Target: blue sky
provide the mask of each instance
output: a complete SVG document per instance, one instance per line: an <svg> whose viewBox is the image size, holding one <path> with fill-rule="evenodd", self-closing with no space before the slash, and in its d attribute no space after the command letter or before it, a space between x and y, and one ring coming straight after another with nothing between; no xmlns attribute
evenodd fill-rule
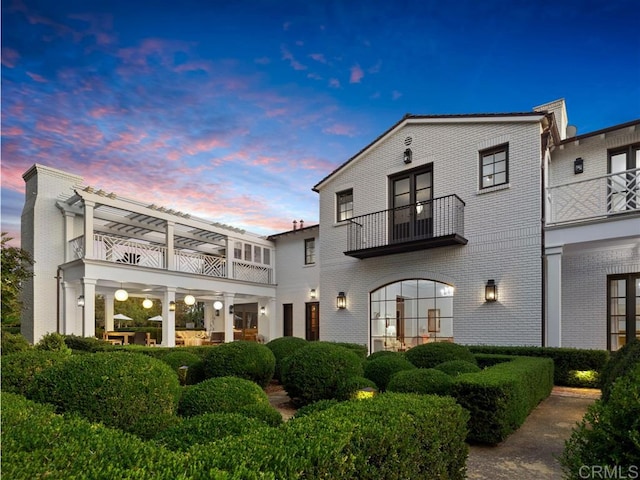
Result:
<svg viewBox="0 0 640 480"><path fill-rule="evenodd" d="M254 0L250 1L146 0L2 0L2 229L17 238L25 188L21 175L35 162L84 176L86 183L123 196L154 203L266 235L290 229L294 219L313 225L318 219L318 200L312 186L408 113L423 114L521 112L558 98L566 98L570 121L582 134L640 117L640 38L637 33L638 1L510 1L354 0L332 1Z"/></svg>

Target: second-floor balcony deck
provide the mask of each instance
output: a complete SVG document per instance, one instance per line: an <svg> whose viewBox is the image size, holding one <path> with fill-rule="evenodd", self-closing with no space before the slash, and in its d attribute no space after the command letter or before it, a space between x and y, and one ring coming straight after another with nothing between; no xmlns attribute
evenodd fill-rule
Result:
<svg viewBox="0 0 640 480"><path fill-rule="evenodd" d="M166 246L133 241L117 237L99 234L93 234L93 259L125 265L160 269L218 278L224 278L270 285L274 283L273 266L257 264L215 255L177 250L173 254L171 260ZM84 247L84 235L73 239L69 243L72 259L80 259L85 258Z"/></svg>
<svg viewBox="0 0 640 480"><path fill-rule="evenodd" d="M464 236L464 210L465 204L456 194L351 218L348 226L346 255L361 259L452 245L465 245L467 240Z"/></svg>
<svg viewBox="0 0 640 480"><path fill-rule="evenodd" d="M617 218L621 215L640 211L640 168L636 168L575 182L549 187L547 191L549 210L547 216L547 226L564 225L610 218Z"/></svg>

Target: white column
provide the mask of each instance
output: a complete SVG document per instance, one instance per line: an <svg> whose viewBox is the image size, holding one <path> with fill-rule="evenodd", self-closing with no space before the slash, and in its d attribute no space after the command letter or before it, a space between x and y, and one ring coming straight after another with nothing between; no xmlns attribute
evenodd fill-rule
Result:
<svg viewBox="0 0 640 480"><path fill-rule="evenodd" d="M267 310L267 314L269 318L269 334L267 338L265 338L265 343L277 337L278 333L276 311L277 306L275 297L271 297L268 299Z"/></svg>
<svg viewBox="0 0 640 480"><path fill-rule="evenodd" d="M562 307L561 303L562 295L562 278L561 273L562 253L563 249L561 245L560 247L550 247L545 249L546 277L545 295L546 299L546 333L545 346L552 347L560 347L562 344L561 338L562 316Z"/></svg>
<svg viewBox="0 0 640 480"><path fill-rule="evenodd" d="M83 288L83 292L85 303L83 315L83 337L95 337L95 288L98 281L94 279L82 278Z"/></svg>
<svg viewBox="0 0 640 480"><path fill-rule="evenodd" d="M161 345L165 347L175 347L175 311L170 311L169 308L170 302L175 302L175 295L176 289L171 287L167 287L163 298L162 319L163 317L162 326L162 340Z"/></svg>
<svg viewBox="0 0 640 480"><path fill-rule="evenodd" d="M213 301L206 301L204 304L204 323L205 329L209 335L210 331L214 331L214 319L215 311L213 307Z"/></svg>
<svg viewBox="0 0 640 480"><path fill-rule="evenodd" d="M165 237L166 251L166 264L164 268L168 270L175 270L175 263L174 240L174 231L175 223L167 220L166 225L166 233Z"/></svg>
<svg viewBox="0 0 640 480"><path fill-rule="evenodd" d="M234 313L230 312L230 308L234 303L234 294L224 293L224 302L223 311L224 319L225 342L232 342L234 339L233 325Z"/></svg>
<svg viewBox="0 0 640 480"><path fill-rule="evenodd" d="M76 288L78 284L74 284L70 282L62 282L63 292L63 300L62 315L60 329L62 334L67 335L82 335L82 327L78 328L78 319L82 317L83 314L82 307L78 307L78 296L82 295L82 291Z"/></svg>
<svg viewBox="0 0 640 480"><path fill-rule="evenodd" d="M114 302L115 298L113 293L109 293L104 295L104 309L105 327L105 331L114 331L114 312L115 314L114 306Z"/></svg>
<svg viewBox="0 0 640 480"><path fill-rule="evenodd" d="M94 258L94 241L93 237L94 233L94 210L95 202L84 200L84 258L90 259Z"/></svg>
<svg viewBox="0 0 640 480"><path fill-rule="evenodd" d="M65 234L64 243L64 254L65 262L68 262L74 259L69 245L69 241L73 239L73 225L75 214L71 212L65 211L64 213L65 229L64 236Z"/></svg>
<svg viewBox="0 0 640 480"><path fill-rule="evenodd" d="M226 237L226 278L233 278L233 274L234 254L235 256L234 247L234 240L230 237Z"/></svg>

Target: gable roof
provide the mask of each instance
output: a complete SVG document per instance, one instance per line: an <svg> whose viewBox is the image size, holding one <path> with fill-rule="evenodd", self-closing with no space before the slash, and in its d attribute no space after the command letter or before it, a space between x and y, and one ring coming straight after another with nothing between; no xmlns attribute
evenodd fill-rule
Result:
<svg viewBox="0 0 640 480"><path fill-rule="evenodd" d="M538 111L534 112L489 113L467 114L416 115L409 113L405 115L397 122L361 150L326 176L311 189L317 193L326 182L339 172L352 163L356 161L366 152L379 142L401 128L408 124L424 123L439 124L448 123L452 124L459 123L507 122L538 122L548 114L544 111Z"/></svg>

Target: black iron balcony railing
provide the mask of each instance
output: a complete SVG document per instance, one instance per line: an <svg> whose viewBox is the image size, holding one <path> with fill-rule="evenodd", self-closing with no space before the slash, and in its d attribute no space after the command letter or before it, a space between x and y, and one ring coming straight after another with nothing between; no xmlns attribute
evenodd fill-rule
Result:
<svg viewBox="0 0 640 480"><path fill-rule="evenodd" d="M358 258L365 258L458 244L463 245L467 243L464 233L464 211L465 203L456 195L447 196L356 217L349 219L347 238L348 244L345 254Z"/></svg>

